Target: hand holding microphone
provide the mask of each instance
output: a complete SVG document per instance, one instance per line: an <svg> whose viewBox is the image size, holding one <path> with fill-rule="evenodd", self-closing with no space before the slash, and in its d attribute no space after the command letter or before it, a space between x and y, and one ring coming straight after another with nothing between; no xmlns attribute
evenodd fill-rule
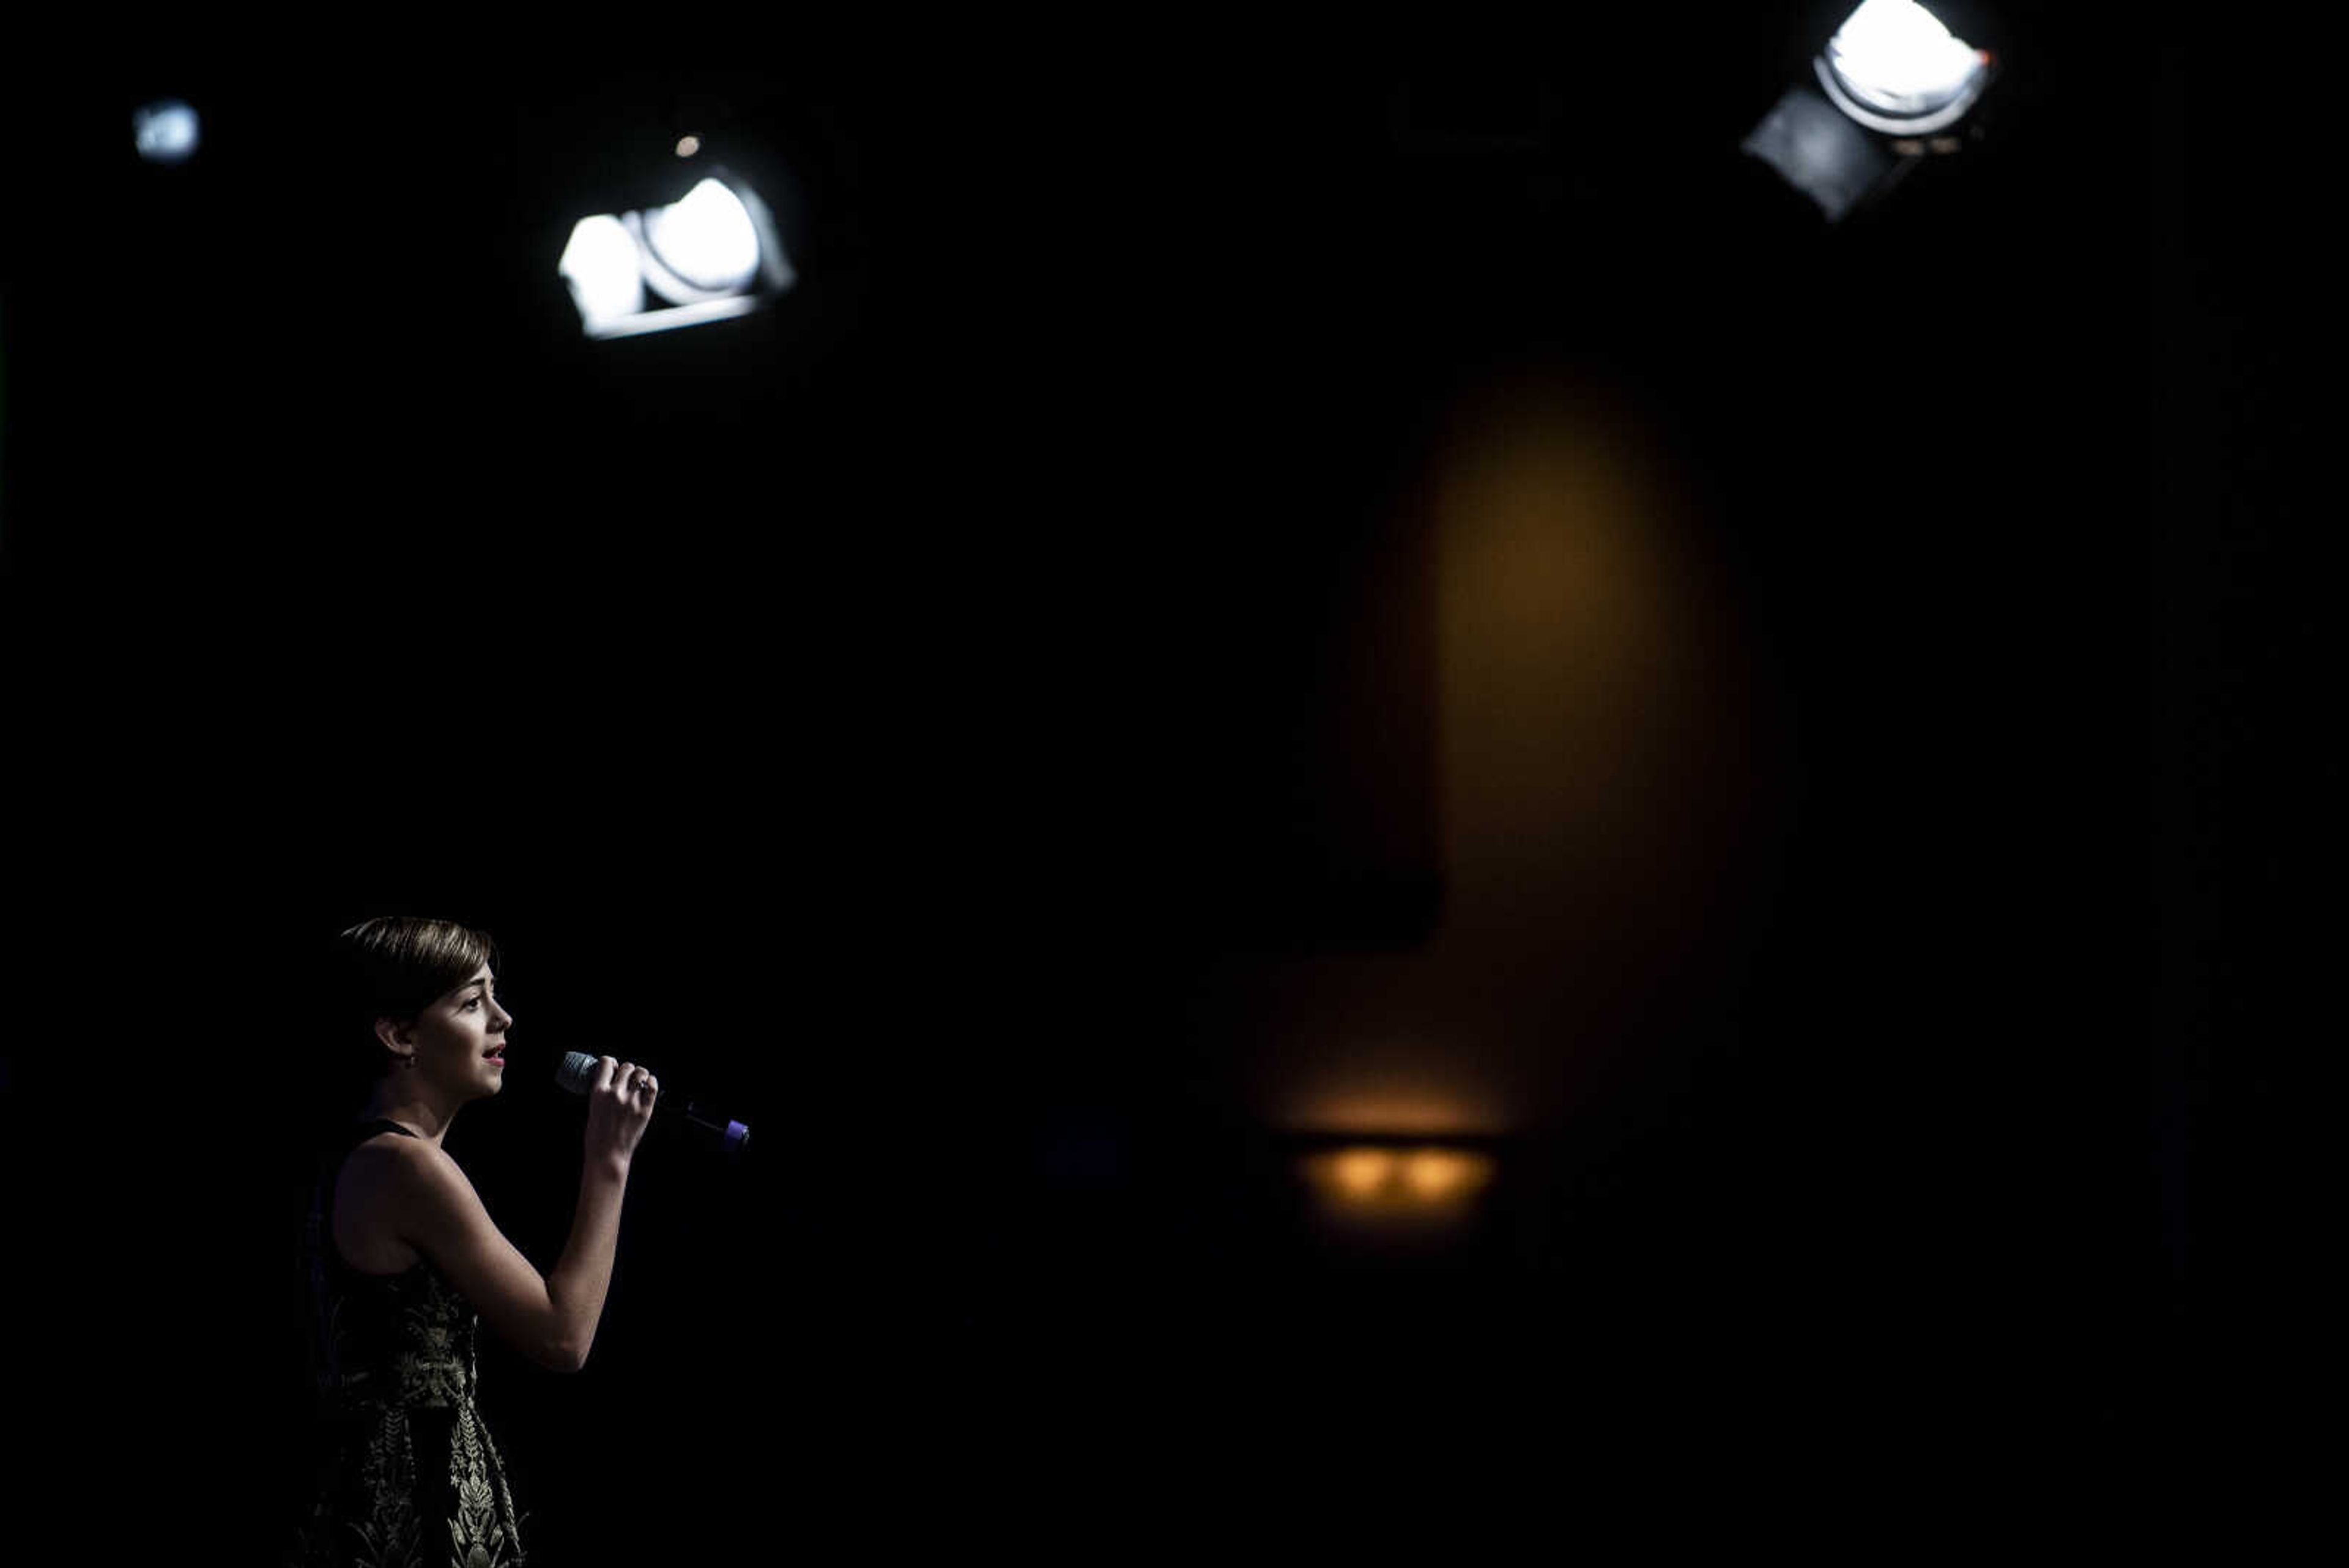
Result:
<svg viewBox="0 0 2349 1568"><path fill-rule="evenodd" d="M748 1150L749 1129L745 1124L717 1116L688 1097L681 1104L660 1097L658 1081L647 1068L610 1057L574 1052L566 1054L556 1073L557 1084L569 1092L587 1096L590 1102L586 1138L589 1156L616 1158L626 1165L654 1116L682 1123L718 1145L728 1156L739 1158Z"/></svg>
<svg viewBox="0 0 2349 1568"><path fill-rule="evenodd" d="M588 1080L583 1090L590 1099L585 1142L586 1158L614 1160L626 1168L650 1121L657 1096L657 1084L647 1070L612 1057L589 1058L574 1052L564 1059L567 1072L574 1060L584 1062Z"/></svg>

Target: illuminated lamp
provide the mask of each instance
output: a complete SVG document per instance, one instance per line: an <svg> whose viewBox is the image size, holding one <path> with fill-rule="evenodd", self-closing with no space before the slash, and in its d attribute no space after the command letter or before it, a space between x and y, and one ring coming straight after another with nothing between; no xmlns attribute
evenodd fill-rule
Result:
<svg viewBox="0 0 2349 1568"><path fill-rule="evenodd" d="M150 162L171 165L185 162L196 153L201 142L201 120L196 111L183 100L169 99L150 104L136 110L132 118L134 145L140 156Z"/></svg>
<svg viewBox="0 0 2349 1568"><path fill-rule="evenodd" d="M1915 0L1865 0L1837 30L1811 64L1818 90L1801 85L1787 90L1740 147L1772 166L1788 183L1816 202L1831 223L1892 189L1923 158L1959 151L1964 143L1953 131L1978 103L1996 67L1993 55L1953 36L1946 26Z"/></svg>
<svg viewBox="0 0 2349 1568"><path fill-rule="evenodd" d="M1474 1244L1491 1194L1502 1177L1502 1140L1492 1137L1326 1134L1292 1134L1283 1139L1318 1230L1332 1240L1440 1252Z"/></svg>
<svg viewBox="0 0 2349 1568"><path fill-rule="evenodd" d="M771 213L747 181L721 166L682 177L689 182L669 204L580 218L574 224L557 266L588 337L601 339L663 331L749 315L767 306L793 286L797 275Z"/></svg>

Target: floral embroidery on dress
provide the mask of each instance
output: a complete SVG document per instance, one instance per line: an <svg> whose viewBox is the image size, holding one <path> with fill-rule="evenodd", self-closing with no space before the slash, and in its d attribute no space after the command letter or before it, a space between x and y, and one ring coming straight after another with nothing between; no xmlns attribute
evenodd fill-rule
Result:
<svg viewBox="0 0 2349 1568"><path fill-rule="evenodd" d="M467 1364L471 1360L472 1322L471 1309L428 1265L419 1265L425 1270L423 1297L402 1309L403 1346L392 1364L397 1399L412 1407L449 1408L470 1401L473 1392Z"/></svg>
<svg viewBox="0 0 2349 1568"><path fill-rule="evenodd" d="M406 1413L396 1408L387 1411L371 1439L362 1477L374 1501L374 1510L367 1522L350 1524L366 1552L359 1560L376 1568L419 1564L420 1522L411 1502L414 1466Z"/></svg>
<svg viewBox="0 0 2349 1568"><path fill-rule="evenodd" d="M450 1480L457 1497L457 1514L450 1522L453 1563L463 1568L515 1568L522 1561L518 1551L510 1549L507 1533L501 1522L485 1459L486 1433L480 1430L469 1405L459 1408L450 1448Z"/></svg>
<svg viewBox="0 0 2349 1568"><path fill-rule="evenodd" d="M427 1261L394 1275L370 1275L353 1269L332 1251L329 1198L338 1160L325 1162L303 1237L312 1309L312 1334L321 1448L318 1495L284 1558L299 1568L425 1568L428 1543L446 1540L453 1568L523 1568L523 1523L495 1443L476 1408L478 1314ZM448 1493L440 1494L436 1479L444 1441ZM450 1511L429 1527L425 1515Z"/></svg>

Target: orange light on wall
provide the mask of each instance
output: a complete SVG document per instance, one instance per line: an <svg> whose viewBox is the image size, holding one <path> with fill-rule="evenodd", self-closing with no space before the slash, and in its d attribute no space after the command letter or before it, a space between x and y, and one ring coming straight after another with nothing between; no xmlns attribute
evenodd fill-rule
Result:
<svg viewBox="0 0 2349 1568"><path fill-rule="evenodd" d="M1626 1053L1658 1041L1659 1000L1677 999L1738 883L1728 880L1775 789L1760 746L1775 704L1735 573L1712 543L1718 520L1665 394L1607 369L1533 356L1456 393L1427 436L1392 526L1423 585L1427 700L1409 713L1432 751L1428 807L1443 897L1432 929L1410 947L1288 957L1243 970L1214 999L1235 1044L1244 1042L1251 1097L1275 1124L1316 1132L1319 1145L1476 1147L1478 1135L1529 1131L1578 1115L1627 1064ZM1371 640L1389 631L1368 618L1347 634Z"/></svg>
<svg viewBox="0 0 2349 1568"><path fill-rule="evenodd" d="M1301 1155L1299 1166L1309 1190L1328 1212L1340 1217L1362 1219L1438 1220L1463 1215L1495 1181L1498 1168L1492 1155L1469 1148L1434 1145L1392 1147L1358 1144Z"/></svg>

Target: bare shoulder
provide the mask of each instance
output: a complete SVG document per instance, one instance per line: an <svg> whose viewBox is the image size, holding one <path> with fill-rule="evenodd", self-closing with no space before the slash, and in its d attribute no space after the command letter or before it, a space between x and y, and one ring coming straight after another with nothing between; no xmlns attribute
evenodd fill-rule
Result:
<svg viewBox="0 0 2349 1568"><path fill-rule="evenodd" d="M346 1160L345 1169L370 1185L381 1185L436 1153L423 1139L386 1131L370 1137L352 1147Z"/></svg>
<svg viewBox="0 0 2349 1568"><path fill-rule="evenodd" d="M464 1168L444 1149L437 1149L420 1137L401 1137L398 1133L384 1133L352 1149L347 1171L374 1211L401 1232L409 1230L420 1206L481 1199Z"/></svg>
<svg viewBox="0 0 2349 1568"><path fill-rule="evenodd" d="M400 1146L419 1141L384 1132L353 1146L343 1159L336 1182L337 1210L351 1201L370 1201L388 1185L395 1172L411 1157Z"/></svg>
<svg viewBox="0 0 2349 1568"><path fill-rule="evenodd" d="M470 1189L471 1182L456 1161L447 1152L420 1138L388 1133L366 1140L353 1150L352 1164L360 1168L371 1183L396 1194L408 1195L455 1182Z"/></svg>
<svg viewBox="0 0 2349 1568"><path fill-rule="evenodd" d="M463 1223L482 1211L481 1199L468 1175L450 1153L423 1140L389 1135L369 1143L380 1150L372 1156L376 1180L383 1194L387 1216L403 1237L414 1241L419 1229L435 1230L445 1226L454 1215Z"/></svg>
<svg viewBox="0 0 2349 1568"><path fill-rule="evenodd" d="M345 1160L336 1186L334 1239L347 1263L371 1274L399 1272L418 1262L417 1251L404 1240L401 1212L420 1157L435 1153L418 1139L384 1132L354 1147Z"/></svg>

